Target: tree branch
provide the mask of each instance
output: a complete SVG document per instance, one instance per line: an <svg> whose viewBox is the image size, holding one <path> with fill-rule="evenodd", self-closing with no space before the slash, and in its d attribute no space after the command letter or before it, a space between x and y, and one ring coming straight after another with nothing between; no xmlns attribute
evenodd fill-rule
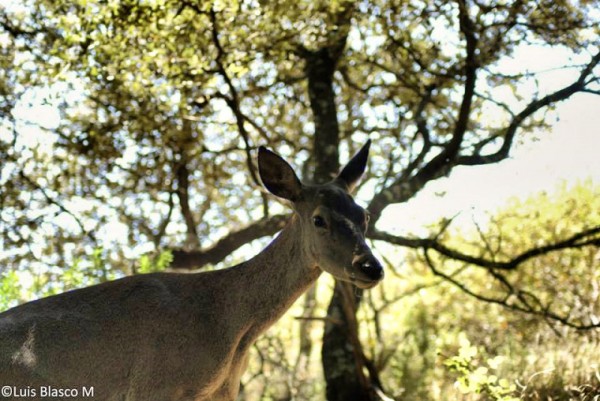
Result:
<svg viewBox="0 0 600 401"><path fill-rule="evenodd" d="M510 151L517 131L521 126L524 120L533 115L534 113L543 108L567 99L577 92L589 92L587 79L592 74L594 69L600 62L600 52L598 52L590 61L581 72L577 80L572 84L532 102L528 105L520 112L514 116L509 126L505 129L504 140L500 149L496 152L492 154L486 155L475 154L461 157L457 160L457 164L464 165L478 165L494 163L498 162L508 157Z"/></svg>
<svg viewBox="0 0 600 401"><path fill-rule="evenodd" d="M465 0L458 0L459 8L459 24L461 32L465 36L466 52L464 68L464 75L465 79L463 95L458 115L451 139L445 144L443 150L433 158L414 175L407 180L403 175L389 186L374 196L368 207L373 223L379 219L384 208L391 203L398 203L408 200L424 187L427 182L445 175L453 168L470 121L470 116L477 77L478 63L476 55L478 40L475 33L474 25L469 16ZM417 121L417 129L424 129L424 121Z"/></svg>
<svg viewBox="0 0 600 401"><path fill-rule="evenodd" d="M433 274L445 280L455 286L468 295L480 301L496 304L508 309L527 314L542 317L550 324L550 321L554 321L559 322L564 325L579 330L590 330L600 327L600 323L576 323L570 320L569 316L561 316L555 313L550 310L550 305L543 305L537 297L530 293L525 291L517 291L511 287L509 293L503 298L495 298L472 290L466 285L460 282L452 275L447 274L439 270L429 256L428 250L424 250L424 254L426 262ZM510 298L514 300L515 296L520 303L510 302ZM533 299L535 305L531 305L527 298Z"/></svg>
<svg viewBox="0 0 600 401"><path fill-rule="evenodd" d="M58 200L49 195L47 191L41 186L32 179L30 178L21 170L19 174L23 179L25 181L36 190L37 190L41 193L48 203L56 206L63 212L72 217L80 229L82 233L86 236L95 244L98 242L93 232L86 230L84 225L80 218L73 213L69 210Z"/></svg>
<svg viewBox="0 0 600 401"><path fill-rule="evenodd" d="M196 222L189 203L189 173L185 159L182 154L183 159L176 169L176 176L177 184L176 193L179 200L181 210L187 229L186 244L194 249L198 249L200 245L196 226Z"/></svg>
<svg viewBox="0 0 600 401"><path fill-rule="evenodd" d="M268 218L260 220L243 229L233 232L221 239L211 247L200 251L193 251L173 250L173 261L170 267L173 269L199 269L208 264L217 264L230 254L242 246L252 241L262 237L273 235L283 228L289 216L285 215L275 215Z"/></svg>
<svg viewBox="0 0 600 401"><path fill-rule="evenodd" d="M259 187L262 185L258 177L255 166L252 162L251 147L249 135L244 125L246 118L241 111L239 96L236 88L223 63L223 59L225 52L220 41L219 36L216 12L212 6L209 13L211 24L211 30L213 43L217 50L217 56L215 60L217 66L218 72L223 78L231 96L222 96L234 114L238 131L244 142L246 155L246 163L251 177L254 183Z"/></svg>
<svg viewBox="0 0 600 401"><path fill-rule="evenodd" d="M448 247L442 244L436 238L410 238L392 235L381 231L373 230L368 233L368 237L373 240L379 240L387 242L391 244L403 246L415 249L434 250L442 255L452 259L488 269L505 270L514 270L519 266L525 262L536 257L555 251L566 249L582 248L589 246L596 246L600 247L600 226L596 226L573 235L567 239L538 247L532 248L516 256L508 261L495 261L470 255Z"/></svg>

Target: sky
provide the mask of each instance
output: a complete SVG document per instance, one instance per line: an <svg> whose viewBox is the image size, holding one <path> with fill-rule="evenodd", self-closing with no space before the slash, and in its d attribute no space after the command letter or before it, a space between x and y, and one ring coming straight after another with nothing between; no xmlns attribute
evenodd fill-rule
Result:
<svg viewBox="0 0 600 401"><path fill-rule="evenodd" d="M381 221L388 224L380 224L378 228L388 230L396 234L414 233L425 235L424 226L445 217L452 217L458 214L455 224L469 224L473 217L480 219L505 205L513 197L524 199L542 191L553 193L563 181L570 185L589 179L593 184L600 185L600 96L588 94L579 94L559 104L549 120L554 121L550 130L538 133L539 139L533 141L519 137L509 158L493 165L455 168L449 177L437 180L426 187L414 198L404 204L394 205L386 209Z"/></svg>
<svg viewBox="0 0 600 401"><path fill-rule="evenodd" d="M424 236L428 234L426 226L443 218L454 218L452 225L472 225L473 219L483 225L492 213L506 205L511 198L525 199L543 191L552 194L563 182L570 186L588 179L593 184L600 185L600 96L591 94L579 93L558 104L548 115L549 129L535 132L534 136L524 136L518 132L509 157L501 162L485 166L457 166L448 177L436 180L428 185L414 198L403 204L392 205L384 211L377 228L397 234L411 234ZM563 66L587 63L597 49L584 49L575 55L565 48L530 45L523 45L516 48L511 57L500 60L497 69L507 74L518 74L526 72L537 72L539 77L537 87L532 79L517 87L516 91L525 99L532 99L536 90L543 96L573 83L578 77L579 71ZM506 102L514 110L521 110L524 104L511 104L512 95L509 88L500 87L495 92L496 99Z"/></svg>
<svg viewBox="0 0 600 401"><path fill-rule="evenodd" d="M593 184L600 185L600 96L588 94L578 94L560 104L550 116L551 130L537 133L536 141L518 136L510 157L504 161L486 166L456 167L449 177L439 179L429 184L414 198L403 204L392 205L385 209L377 228L396 234L428 235L427 226L443 218L456 217L453 225L470 225L474 218L479 222L484 222L490 214L506 205L512 197L524 199L542 191L553 192L565 181L570 185L589 179ZM36 110L36 122L42 125L55 125L57 116L56 109L42 106ZM31 130L29 140L36 141L35 130ZM113 231L118 228L111 225L109 229Z"/></svg>

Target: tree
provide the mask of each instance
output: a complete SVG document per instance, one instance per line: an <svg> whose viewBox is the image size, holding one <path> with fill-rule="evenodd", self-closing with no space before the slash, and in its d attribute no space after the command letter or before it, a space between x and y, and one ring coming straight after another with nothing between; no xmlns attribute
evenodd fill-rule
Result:
<svg viewBox="0 0 600 401"><path fill-rule="evenodd" d="M0 20L4 73L1 77L3 132L0 138L2 181L0 225L4 265L15 271L37 268L37 291L54 290L55 265L66 265L96 250L107 263L93 263L84 270L91 282L133 272L123 260L129 255L183 246L174 255L173 268L198 268L230 261L242 246L275 233L285 219L277 203L261 193L252 154L258 145L268 144L303 167L304 179L322 183L338 170L340 155L349 156L369 135L377 144L370 173L359 192L371 215L369 238L396 246L422 249L436 267L433 253L482 267L495 281L505 269L521 269L523 261L554 250L598 245L598 227L586 228L567 239L531 248L503 262L453 249L444 243L442 234L426 238L401 237L378 230L377 225L386 206L410 200L429 182L450 174L454 167L493 164L508 157L517 135L527 135L546 127L546 113L556 104L577 94L598 95L600 48L596 2L538 1L370 1L182 1L117 2L32 0L2 9ZM346 399L342 389L372 400L384 391L375 366L359 344L355 315L362 295L337 284L326 318L323 357L329 400ZM575 61L562 67L572 71L572 81L564 86L543 86L539 71L508 71L504 62L521 46L554 47L569 51ZM18 114L25 104L44 101L60 110L60 121L35 131L36 142L26 141L28 119ZM530 305L529 312L587 329L599 326L588 320L572 322L568 316ZM524 84L535 86L534 93L520 93ZM123 238L109 237L108 232L123 232ZM311 344L304 343L301 351L307 355ZM310 295L306 315L312 316Z"/></svg>
<svg viewBox="0 0 600 401"><path fill-rule="evenodd" d="M415 276L417 280L396 280L395 285L406 289L393 290L389 285L384 296L376 296L372 302L374 319L366 323L369 328L393 319L401 321L398 328L383 330L381 341L389 351L381 350L381 355L391 354L383 378L385 383L401 383L403 399L436 399L435 392L443 394L445 399L459 399L460 391L473 390L492 377L491 385L497 386L524 400L586 399L598 394L599 390L593 367L599 351L597 345L598 331L570 327L570 322L580 327L598 314L597 267L593 261L600 254L597 246L575 246L542 254L526 260L516 269L491 272L480 266L437 253L414 249L405 256L404 276ZM541 192L526 199L513 199L472 226L448 227L438 240L466 253L500 261L525 253L544 244L560 243L577 233L598 225L598 185L589 180L567 186L564 182L554 190ZM458 388L444 367L461 363L465 380ZM549 317L546 313L570 316L566 324ZM396 343L401 343L401 350L393 353ZM500 399L490 395L478 399ZM485 387L480 387L477 392L486 393Z"/></svg>

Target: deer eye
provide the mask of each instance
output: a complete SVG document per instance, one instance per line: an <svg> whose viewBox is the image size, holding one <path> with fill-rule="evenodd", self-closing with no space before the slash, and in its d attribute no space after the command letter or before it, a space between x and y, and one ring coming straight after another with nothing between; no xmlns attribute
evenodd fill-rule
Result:
<svg viewBox="0 0 600 401"><path fill-rule="evenodd" d="M325 220L322 216L316 215L317 216L313 216L313 223L315 227L320 228L326 228L327 226L327 224Z"/></svg>

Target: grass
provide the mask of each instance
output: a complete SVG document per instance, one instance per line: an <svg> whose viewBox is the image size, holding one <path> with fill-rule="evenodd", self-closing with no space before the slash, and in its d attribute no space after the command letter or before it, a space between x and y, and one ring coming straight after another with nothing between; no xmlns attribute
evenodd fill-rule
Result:
<svg viewBox="0 0 600 401"><path fill-rule="evenodd" d="M580 335L572 334L568 338L549 340L543 343L534 345L520 358L516 358L511 369L516 373L520 367L522 372L516 381L518 385L521 400L527 401L600 401L600 342L596 339L592 339Z"/></svg>

